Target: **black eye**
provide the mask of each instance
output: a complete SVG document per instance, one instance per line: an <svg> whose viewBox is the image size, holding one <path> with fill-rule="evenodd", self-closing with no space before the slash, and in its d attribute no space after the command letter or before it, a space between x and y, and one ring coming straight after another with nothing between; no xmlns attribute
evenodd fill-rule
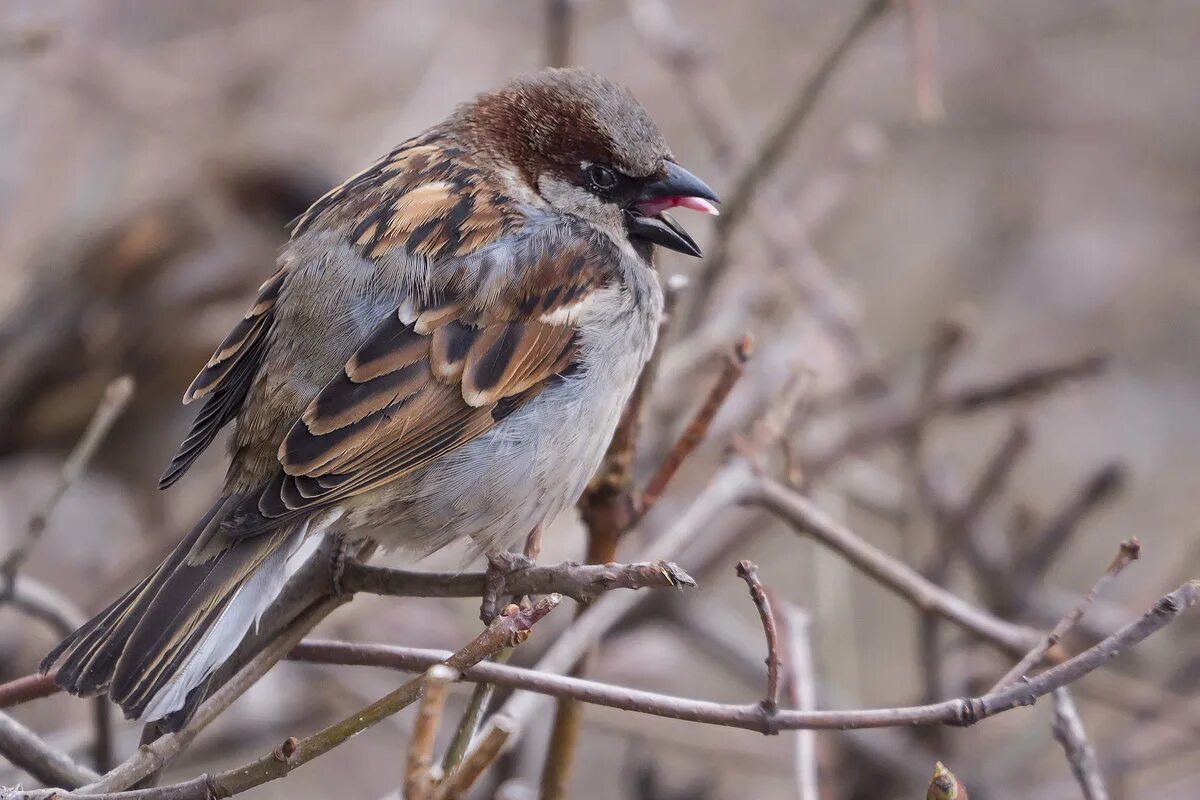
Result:
<svg viewBox="0 0 1200 800"><path fill-rule="evenodd" d="M609 168L602 165L595 164L588 167L586 172L587 178L594 190L604 192L609 191L616 187L618 180L617 176L614 171Z"/></svg>

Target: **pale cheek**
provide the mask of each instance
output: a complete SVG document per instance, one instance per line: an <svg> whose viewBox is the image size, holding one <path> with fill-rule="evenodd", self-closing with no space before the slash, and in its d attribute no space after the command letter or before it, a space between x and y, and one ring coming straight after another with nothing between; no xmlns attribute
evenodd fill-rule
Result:
<svg viewBox="0 0 1200 800"><path fill-rule="evenodd" d="M577 216L602 227L615 229L622 224L621 210L614 204L604 202L594 195L579 187L556 178L543 176L538 182L539 193L547 203L557 210Z"/></svg>

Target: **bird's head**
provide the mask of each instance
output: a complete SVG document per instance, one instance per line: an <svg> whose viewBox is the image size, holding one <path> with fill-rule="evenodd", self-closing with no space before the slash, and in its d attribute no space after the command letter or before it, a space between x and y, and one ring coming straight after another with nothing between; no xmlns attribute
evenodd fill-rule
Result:
<svg viewBox="0 0 1200 800"><path fill-rule="evenodd" d="M677 163L659 130L640 103L625 88L597 75L581 69L551 69L517 79L500 90L480 97L461 111L482 146L494 154L498 163L515 171L517 179L558 211L569 213L610 230L625 232L632 241L649 242L696 257L702 253L690 235L666 211L678 206L716 215L718 197L705 183Z"/></svg>

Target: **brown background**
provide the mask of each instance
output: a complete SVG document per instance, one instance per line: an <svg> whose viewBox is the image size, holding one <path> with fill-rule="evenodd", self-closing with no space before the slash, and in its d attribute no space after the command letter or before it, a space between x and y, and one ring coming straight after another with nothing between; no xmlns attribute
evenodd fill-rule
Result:
<svg viewBox="0 0 1200 800"><path fill-rule="evenodd" d="M103 606L206 508L224 469L218 447L165 497L151 488L189 420L177 397L271 267L284 223L320 192L472 95L545 63L542 2L59 1L9 0L0 13L0 545L16 541L110 376L129 370L139 379L139 394L90 473L59 506L29 569L92 612ZM1048 514L1100 463L1116 459L1128 469L1127 489L1076 536L1047 579L1047 591L1069 599L1104 569L1118 539L1137 534L1146 550L1098 611L1127 619L1197 568L1200 455L1200 4L1188 0L1113 3L1109 0L961 0L935 3L945 118L932 124L917 119L905 19L892 12L853 51L791 153L771 178L771 196L809 220L819 254L859 304L864 327L883 362L910 376L933 320L966 306L976 337L951 379L961 382L1097 349L1113 354L1112 369L1100 380L1059 393L1030 412L1036 439L1008 494ZM759 560L765 580L815 611L818 674L831 704L846 707L916 703L920 689L910 609L831 558L779 533L735 555ZM648 756L669 786L705 785L712 799L792 797L789 740L589 709L572 797L636 797L630 766ZM675 0L673 12L729 89L734 117L723 120L749 149L850 14L846 3ZM171 773L189 777L205 765L226 765L382 692L396 680L385 673L282 665L225 717ZM797 360L823 374L830 357L804 331L803 310L758 315L752 302L763 283L752 244L743 244L713 307L730 318L727 340L748 325L761 353L699 460L690 465L652 522L667 520L714 464L731 432ZM637 34L625 2L577 2L571 59L628 84L656 118L682 162L722 191L730 186L674 81ZM985 798L1077 798L1041 705L948 736L955 770ZM745 701L758 693L654 625L611 644L595 673L606 680L713 699ZM405 715L251 797L379 796L395 785L408 719ZM472 629L472 602L361 599L324 625L329 634L429 646L453 645ZM1081 703L1104 764L1126 776L1122 797L1195 798L1200 792L1195 755L1131 770L1112 768L1132 732L1129 718L1082 694ZM1196 622L1165 634L1116 666L1195 693ZM973 470L1005 427L1004 413L937 429L932 449L949 464ZM53 641L49 634L0 609L0 679L27 673ZM22 709L22 720L69 746L87 732L84 704L59 698ZM654 418L668 426L713 372L670 370ZM836 481L819 499L893 553L902 546L894 529L839 502ZM707 582L694 596L726 604L749 627L754 614L731 570ZM821 738L827 798L865 766ZM579 557L583 540L574 520L562 520L548 535L546 559ZM670 255L663 271L690 275L697 264ZM695 217L684 220L704 246L712 225ZM536 746L516 772L537 775ZM135 726L122 726L123 753L137 739ZM878 734L879 740L904 747L904 735Z"/></svg>

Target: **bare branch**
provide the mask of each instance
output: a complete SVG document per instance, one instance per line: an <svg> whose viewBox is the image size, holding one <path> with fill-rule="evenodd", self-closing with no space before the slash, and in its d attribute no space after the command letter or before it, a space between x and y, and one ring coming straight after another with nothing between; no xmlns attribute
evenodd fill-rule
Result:
<svg viewBox="0 0 1200 800"><path fill-rule="evenodd" d="M1095 377L1105 371L1109 364L1107 354L1093 353L1073 361L1024 369L1006 379L961 390L943 402L952 413L969 414L994 405L1040 396L1067 382Z"/></svg>
<svg viewBox="0 0 1200 800"><path fill-rule="evenodd" d="M1055 738L1063 748L1072 771L1083 792L1084 800L1108 800L1108 793L1098 766L1095 753L1087 737L1070 691L1065 686L1054 690L1053 697L1055 710L1053 728Z"/></svg>
<svg viewBox="0 0 1200 800"><path fill-rule="evenodd" d="M746 582L752 599L758 611L767 643L768 654L765 660L768 670L766 694L761 704L765 712L769 715L774 714L778 709L781 663L778 628L774 610L769 597L757 575L757 566L746 560L738 562L736 569L738 577Z"/></svg>
<svg viewBox="0 0 1200 800"><path fill-rule="evenodd" d="M1168 625L1184 611L1200 603L1200 581L1192 581L1159 599L1142 617L1078 655L1030 679L975 698L955 699L923 706L837 711L806 711L781 709L769 720L764 717L760 704L721 704L608 685L573 677L485 662L463 670L463 678L558 697L571 697L587 703L686 721L746 729L766 734L784 730L852 729L922 725L968 725L1014 708L1029 705L1058 688L1074 682ZM445 657L445 652L381 645L366 645L324 641L305 643L295 654L306 661L391 667L408 671L421 671Z"/></svg>
<svg viewBox="0 0 1200 800"><path fill-rule="evenodd" d="M202 703L189 721L177 732L164 735L152 743L141 747L134 755L93 783L81 788L81 792L94 794L124 789L157 772L177 756L191 740L291 650L313 626L348 599L328 598L313 605L285 628L225 684Z"/></svg>
<svg viewBox="0 0 1200 800"><path fill-rule="evenodd" d="M60 691L54 682L54 675L39 675L35 674L19 678L0 685L0 709L6 708L52 695Z"/></svg>
<svg viewBox="0 0 1200 800"><path fill-rule="evenodd" d="M67 755L49 744L9 715L0 712L0 752L17 767L27 772L36 779L47 784L73 788L90 783L99 777L96 773L73 760Z"/></svg>
<svg viewBox="0 0 1200 800"><path fill-rule="evenodd" d="M1056 625L1049 635L1041 641L1031 650L992 687L996 690L1019 680L1043 661L1048 653L1082 618L1087 609L1109 583L1127 566L1140 556L1140 542L1136 537L1122 542L1116 555L1108 567L1087 593Z"/></svg>
<svg viewBox="0 0 1200 800"><path fill-rule="evenodd" d="M506 577L505 590L515 595L541 595L557 593L587 604L608 590L620 588L634 589L694 586L695 582L688 573L676 564L664 561L623 564L582 564L571 562L515 570ZM485 573L434 573L377 567L356 561L347 561L341 579L345 591L385 595L427 597L477 597L483 593Z"/></svg>
<svg viewBox="0 0 1200 800"><path fill-rule="evenodd" d="M1008 376L940 394L917 406L886 409L851 428L838 440L821 451L806 457L805 470L809 479L827 472L849 455L863 452L877 446L900 440L927 424L930 419L942 415L971 415L999 405L1033 399L1074 381L1094 377L1104 370L1108 362L1106 356L1090 354L1083 357L1055 364L1020 370Z"/></svg>
<svg viewBox="0 0 1200 800"><path fill-rule="evenodd" d="M215 796L227 797L285 776L293 769L318 757L372 726L403 709L418 699L424 684L424 677L417 677L379 700L316 733L301 739L280 759L275 751L245 765L211 776L208 782ZM559 598L552 594L525 611L512 604L469 644L442 662L454 670L461 671L482 661L505 646L512 646L527 638L534 624L559 604Z"/></svg>
<svg viewBox="0 0 1200 800"><path fill-rule="evenodd" d="M640 505L632 522L631 527L655 506L681 465L703 440L714 418L743 374L745 365L751 356L752 343L749 335L744 335L733 347L726 357L721 373L698 410L668 453L642 493Z"/></svg>
<svg viewBox="0 0 1200 800"><path fill-rule="evenodd" d="M929 581L914 570L863 540L848 528L835 520L806 498L773 480L763 477L754 483L746 500L767 508L787 521L801 533L808 535L837 552L872 578L893 591L922 611L935 613L1012 653L1024 653L1043 637L1036 630L1000 619L968 603L952 593Z"/></svg>

